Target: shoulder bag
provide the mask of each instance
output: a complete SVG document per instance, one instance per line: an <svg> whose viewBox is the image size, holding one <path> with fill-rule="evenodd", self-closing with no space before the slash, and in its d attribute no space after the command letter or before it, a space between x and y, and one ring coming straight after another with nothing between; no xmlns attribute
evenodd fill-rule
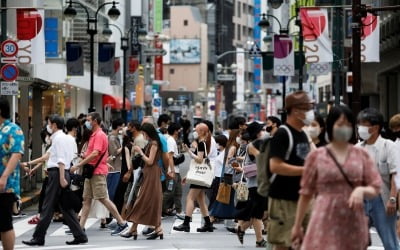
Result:
<svg viewBox="0 0 400 250"><path fill-rule="evenodd" d="M230 204L231 189L231 185L226 182L225 179L225 166L228 152L226 150L223 162L223 166L222 168L220 182L216 198L217 201L224 204Z"/></svg>
<svg viewBox="0 0 400 250"><path fill-rule="evenodd" d="M196 162L193 158L191 161L189 166L189 170L186 177L186 182L189 184L193 184L203 186L209 188L211 185L213 181L214 177L214 171L212 167L208 158L206 145L204 142L205 148L205 156L202 162L200 163Z"/></svg>
<svg viewBox="0 0 400 250"><path fill-rule="evenodd" d="M106 152L106 150L101 156L97 162L94 166L88 163L83 166L82 174L82 178L83 177L87 179L91 179L93 175L95 169L100 163Z"/></svg>
<svg viewBox="0 0 400 250"><path fill-rule="evenodd" d="M335 156L333 154L331 150L326 147L328 155L332 158L335 163L335 164L338 168L346 181L348 184L352 189L354 188L354 184L349 180L346 174L345 174L343 169L341 165L337 160Z"/></svg>
<svg viewBox="0 0 400 250"><path fill-rule="evenodd" d="M257 176L257 166L255 162L251 162L249 157L248 150L248 146L246 149L245 160L244 158L243 168L244 176L247 178L249 178ZM248 162L245 161L248 160Z"/></svg>
<svg viewBox="0 0 400 250"><path fill-rule="evenodd" d="M246 183L243 183L243 178L244 172L242 172L241 179L239 183L237 184L236 191L236 197L237 201L243 202L248 200L249 191L247 186Z"/></svg>

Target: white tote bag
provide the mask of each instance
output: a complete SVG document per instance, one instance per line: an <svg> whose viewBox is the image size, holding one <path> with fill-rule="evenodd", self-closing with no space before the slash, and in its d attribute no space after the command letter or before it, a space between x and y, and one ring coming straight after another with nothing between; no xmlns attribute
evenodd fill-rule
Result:
<svg viewBox="0 0 400 250"><path fill-rule="evenodd" d="M201 163L196 162L193 158L190 163L189 170L186 177L186 183L198 185L210 188L214 178L214 171L207 156L207 150L205 145L205 157Z"/></svg>

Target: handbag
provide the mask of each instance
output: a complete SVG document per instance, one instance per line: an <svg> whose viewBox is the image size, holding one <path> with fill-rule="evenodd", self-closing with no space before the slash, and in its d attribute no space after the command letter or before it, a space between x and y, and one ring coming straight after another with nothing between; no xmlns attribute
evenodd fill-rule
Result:
<svg viewBox="0 0 400 250"><path fill-rule="evenodd" d="M224 204L228 204L230 203L231 189L231 185L229 184L225 180L226 177L225 172L225 165L227 156L227 152L225 152L225 156L224 158L223 165L221 173L221 179L218 190L216 198L217 201Z"/></svg>
<svg viewBox="0 0 400 250"><path fill-rule="evenodd" d="M249 149L246 149L246 152L243 167L244 176L247 178L249 178L257 176L257 167L256 163L250 163L246 165L245 166L246 160L247 159L249 159L249 156L247 150Z"/></svg>
<svg viewBox="0 0 400 250"><path fill-rule="evenodd" d="M180 154L176 156L174 154L173 158L174 164L176 166L182 164L185 160L185 155L181 153Z"/></svg>
<svg viewBox="0 0 400 250"><path fill-rule="evenodd" d="M189 184L193 184L203 186L209 188L211 185L213 181L214 177L214 171L212 167L208 158L207 153L206 144L205 146L205 157L201 163L196 162L194 159L192 159L189 166L189 170L186 177L186 182Z"/></svg>
<svg viewBox="0 0 400 250"><path fill-rule="evenodd" d="M134 170L139 169L137 168L142 168L144 166L144 162L141 155L140 154L136 154L132 159L132 165Z"/></svg>
<svg viewBox="0 0 400 250"><path fill-rule="evenodd" d="M62 189L61 194L61 203L64 208L68 209L72 209L76 212L79 212L82 206L82 202L77 194L72 191L69 186L67 187Z"/></svg>
<svg viewBox="0 0 400 250"><path fill-rule="evenodd" d="M83 166L82 173L82 177L87 179L91 179L93 175L95 169L99 164L104 155L105 155L106 151L101 155L101 156L97 162L94 166L88 163Z"/></svg>
<svg viewBox="0 0 400 250"><path fill-rule="evenodd" d="M248 188L245 182L244 184L242 180L243 178L244 172L242 172L241 179L241 181L237 184L236 191L236 197L237 201L243 202L248 200L249 192Z"/></svg>

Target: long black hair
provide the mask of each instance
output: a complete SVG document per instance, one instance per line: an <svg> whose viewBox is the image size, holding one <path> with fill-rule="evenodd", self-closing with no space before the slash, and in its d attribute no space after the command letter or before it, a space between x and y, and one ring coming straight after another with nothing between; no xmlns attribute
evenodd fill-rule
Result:
<svg viewBox="0 0 400 250"><path fill-rule="evenodd" d="M350 110L347 106L342 105L338 106L332 107L328 115L326 123L326 129L328 136L329 140L332 141L333 137L333 127L336 121L343 115L345 116L347 120L351 123L351 126L353 130L353 133L351 138L349 142L355 144L356 142L356 138L355 133L356 135L355 129L356 125L356 121L351 109Z"/></svg>
<svg viewBox="0 0 400 250"><path fill-rule="evenodd" d="M153 124L149 123L143 123L141 127L141 131L145 132L151 140L153 140L157 141L158 146L161 150L162 148L162 146L160 138L158 133Z"/></svg>

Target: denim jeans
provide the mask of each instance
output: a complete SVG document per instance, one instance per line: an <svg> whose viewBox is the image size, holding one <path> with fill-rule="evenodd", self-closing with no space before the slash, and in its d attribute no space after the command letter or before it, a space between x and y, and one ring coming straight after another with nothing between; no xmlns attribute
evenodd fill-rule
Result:
<svg viewBox="0 0 400 250"><path fill-rule="evenodd" d="M370 221L370 225L372 225L376 228L382 242L385 250L399 250L399 245L396 233L396 215L390 215L392 216L387 215L385 205L380 195L372 200L368 200L364 202L366 214L369 218Z"/></svg>

